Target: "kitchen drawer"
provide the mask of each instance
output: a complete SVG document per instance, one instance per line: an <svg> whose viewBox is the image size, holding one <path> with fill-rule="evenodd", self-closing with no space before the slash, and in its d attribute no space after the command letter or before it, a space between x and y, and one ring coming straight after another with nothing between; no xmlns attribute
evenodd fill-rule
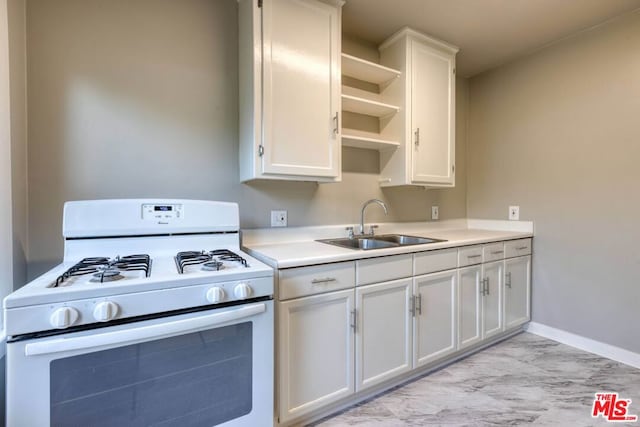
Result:
<svg viewBox="0 0 640 427"><path fill-rule="evenodd" d="M440 271L457 268L458 249L447 249L445 250L440 250L416 253L414 255L414 275L416 276Z"/></svg>
<svg viewBox="0 0 640 427"><path fill-rule="evenodd" d="M514 257L527 255L531 254L531 247L532 241L529 237L525 239L522 239L509 241L505 242L505 257L509 258Z"/></svg>
<svg viewBox="0 0 640 427"><path fill-rule="evenodd" d="M487 262L496 261L502 259L504 259L505 255L505 251L504 242L485 244L483 247L483 262Z"/></svg>
<svg viewBox="0 0 640 427"><path fill-rule="evenodd" d="M312 295L354 287L355 283L355 264L352 260L351 262L346 262L326 264L314 266L294 268L278 270L279 280L278 284L279 300L285 300L305 296Z"/></svg>
<svg viewBox="0 0 640 427"><path fill-rule="evenodd" d="M458 251L458 267L462 267L470 265L482 263L483 248L480 244L476 246L471 246L460 248Z"/></svg>
<svg viewBox="0 0 640 427"><path fill-rule="evenodd" d="M382 282L395 279L404 278L412 276L413 270L413 254L403 254L400 255L372 258L356 261L357 269L357 285L363 285Z"/></svg>

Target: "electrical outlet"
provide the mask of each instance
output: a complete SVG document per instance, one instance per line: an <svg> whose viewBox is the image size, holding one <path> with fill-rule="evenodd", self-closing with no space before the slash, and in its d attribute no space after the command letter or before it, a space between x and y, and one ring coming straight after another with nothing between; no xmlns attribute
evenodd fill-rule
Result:
<svg viewBox="0 0 640 427"><path fill-rule="evenodd" d="M509 206L509 220L519 220L519 206Z"/></svg>
<svg viewBox="0 0 640 427"><path fill-rule="evenodd" d="M439 218L439 207L437 206L432 206L431 209L431 219L434 220L438 220Z"/></svg>
<svg viewBox="0 0 640 427"><path fill-rule="evenodd" d="M285 210L272 210L271 213L271 227L286 227L287 225L287 211Z"/></svg>

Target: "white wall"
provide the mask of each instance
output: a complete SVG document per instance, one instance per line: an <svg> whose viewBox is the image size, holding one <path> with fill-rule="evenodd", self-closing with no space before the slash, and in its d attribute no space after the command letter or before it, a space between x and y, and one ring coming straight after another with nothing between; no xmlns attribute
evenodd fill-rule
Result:
<svg viewBox="0 0 640 427"><path fill-rule="evenodd" d="M343 183L322 185L296 182L257 182L247 185L238 183L238 75L237 0L28 0L27 5L28 133L29 276L33 277L58 262L62 255L61 220L62 205L66 200L127 197L176 197L235 201L240 204L242 228L268 227L270 209L287 209L290 225L357 223L361 204L366 200L377 196L390 204L389 217L375 209L367 213L370 221L409 221L429 219L431 204L439 204L442 219L464 217L466 210L464 168L457 166L457 189L426 191L419 188L381 189L378 184L378 153L355 149L343 150ZM455 152L464 159L464 125L456 131L460 144ZM458 106L466 104L466 83L460 80Z"/></svg>
<svg viewBox="0 0 640 427"><path fill-rule="evenodd" d="M607 24L558 43L521 60L471 79L470 88L468 159L468 216L475 218L506 218L508 205L520 205L521 219L535 221L533 276L533 321L640 353L638 302L640 298L640 194L638 188L640 176L640 10Z"/></svg>

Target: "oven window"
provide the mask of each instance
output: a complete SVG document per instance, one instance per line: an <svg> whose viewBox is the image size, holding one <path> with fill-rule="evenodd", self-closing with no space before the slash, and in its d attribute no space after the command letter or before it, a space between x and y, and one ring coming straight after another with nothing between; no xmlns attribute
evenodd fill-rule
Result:
<svg viewBox="0 0 640 427"><path fill-rule="evenodd" d="M51 362L50 370L51 382L51 426L204 426L210 427L248 414L252 408L252 322L247 322L221 328L60 359Z"/></svg>

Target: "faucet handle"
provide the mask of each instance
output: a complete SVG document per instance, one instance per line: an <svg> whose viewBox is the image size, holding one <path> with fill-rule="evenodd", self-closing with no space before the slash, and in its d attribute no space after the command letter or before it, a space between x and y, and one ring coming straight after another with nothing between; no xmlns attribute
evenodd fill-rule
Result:
<svg viewBox="0 0 640 427"><path fill-rule="evenodd" d="M346 227L345 230L348 231L348 237L351 239L355 238L354 237L354 227Z"/></svg>
<svg viewBox="0 0 640 427"><path fill-rule="evenodd" d="M370 229L369 233L372 237L374 235L375 231L375 229L379 228L379 226L374 224L372 224L371 226L370 224Z"/></svg>

